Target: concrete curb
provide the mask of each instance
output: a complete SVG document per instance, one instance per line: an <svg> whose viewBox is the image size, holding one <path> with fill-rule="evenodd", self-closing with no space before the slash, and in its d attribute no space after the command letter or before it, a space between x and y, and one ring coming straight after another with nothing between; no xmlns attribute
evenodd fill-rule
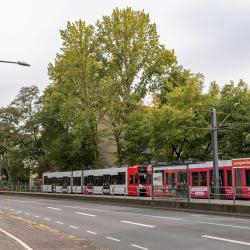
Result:
<svg viewBox="0 0 250 250"><path fill-rule="evenodd" d="M221 204L195 203L183 201L155 201L143 199L137 199L128 197L124 198L117 197L103 196L102 197L98 196L77 195L65 194L38 193L17 192L5 191L0 191L0 195L7 195L36 197L54 199L62 199L82 201L111 204L137 206L151 208L155 208L173 210L178 210L190 212L194 212L225 215L231 216L250 217L250 206L239 205Z"/></svg>

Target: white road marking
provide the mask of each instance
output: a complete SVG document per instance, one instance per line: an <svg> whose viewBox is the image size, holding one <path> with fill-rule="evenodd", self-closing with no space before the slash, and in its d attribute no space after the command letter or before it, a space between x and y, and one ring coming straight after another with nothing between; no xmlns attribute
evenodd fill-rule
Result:
<svg viewBox="0 0 250 250"><path fill-rule="evenodd" d="M33 215L34 217L38 218L41 217L37 215Z"/></svg>
<svg viewBox="0 0 250 250"><path fill-rule="evenodd" d="M81 209L86 209L96 211L100 211L108 213L113 212L111 213L121 214L132 215L146 217L158 219L162 220L171 220L187 222L195 223L204 224L222 227L228 227L235 228L239 229L250 230L250 227L244 226L235 225L231 224L221 224L213 222L203 221L194 220L188 219L177 218L173 217L169 217L153 215L137 213L129 212L124 212L108 210L104 210L92 209L85 208L74 206L61 205L57 204L57 206L64 207L74 208ZM33 202L29 201L17 200L16 199L12 201L23 203L27 203L41 205L45 206L48 205L53 205L55 204L45 203ZM9 199L5 199L3 200L9 201ZM7 209L9 208L7 208L3 206L3 208Z"/></svg>
<svg viewBox="0 0 250 250"><path fill-rule="evenodd" d="M27 212L24 214L29 216L31 214Z"/></svg>
<svg viewBox="0 0 250 250"><path fill-rule="evenodd" d="M12 211L14 211L14 209L9 209Z"/></svg>
<svg viewBox="0 0 250 250"><path fill-rule="evenodd" d="M17 211L16 212L16 213L20 213L23 212L19 210Z"/></svg>
<svg viewBox="0 0 250 250"><path fill-rule="evenodd" d="M62 209L54 207L46 207L49 209L58 210L62 210Z"/></svg>
<svg viewBox="0 0 250 250"><path fill-rule="evenodd" d="M85 232L96 235L98 233L91 231L86 230L88 231Z"/></svg>
<svg viewBox="0 0 250 250"><path fill-rule="evenodd" d="M105 237L105 238L118 242L121 240L115 238L109 237Z"/></svg>
<svg viewBox="0 0 250 250"><path fill-rule="evenodd" d="M225 227L230 227L234 228L250 230L250 227L245 226L241 226L229 224L222 224L213 222L201 221L196 220L186 219L171 217L162 216L152 215L136 213L126 212L121 212L113 211L114 213L118 213L132 215L141 216L145 217L161 219L168 220L181 221L195 223L211 225Z"/></svg>
<svg viewBox="0 0 250 250"><path fill-rule="evenodd" d="M65 223L58 221L54 221L58 224L62 224L61 225Z"/></svg>
<svg viewBox="0 0 250 250"><path fill-rule="evenodd" d="M76 214L88 216L92 217L96 217L96 215L92 214L85 213L79 212L75 212Z"/></svg>
<svg viewBox="0 0 250 250"><path fill-rule="evenodd" d="M248 242L246 242L234 240L224 238L216 237L207 235L203 235L200 237L211 239L222 241L223 241L239 244L246 245L250 246L250 243Z"/></svg>
<svg viewBox="0 0 250 250"><path fill-rule="evenodd" d="M71 225L69 227L74 229L78 229L80 228L72 225Z"/></svg>
<svg viewBox="0 0 250 250"><path fill-rule="evenodd" d="M95 209L83 207L75 206L63 205L57 204L57 206L62 207L71 208L78 209L87 210L100 212L104 212L106 210L99 209ZM26 203L41 205L46 205L48 206L53 205L55 204L47 203L42 203L29 201L25 201L21 200L23 201L18 200L16 201L15 199L15 202Z"/></svg>
<svg viewBox="0 0 250 250"><path fill-rule="evenodd" d="M51 221L51 219L46 217L42 218L47 221Z"/></svg>
<svg viewBox="0 0 250 250"><path fill-rule="evenodd" d="M199 214L193 214L190 216L195 217L200 217L207 216L205 215L201 214L203 215Z"/></svg>
<svg viewBox="0 0 250 250"><path fill-rule="evenodd" d="M145 224L135 222L127 221L120 221L120 222L134 225L143 226L144 227L155 228L156 226Z"/></svg>
<svg viewBox="0 0 250 250"><path fill-rule="evenodd" d="M3 233L16 241L21 245L27 250L33 250L32 248L28 246L28 245L18 238L6 231L1 228L0 227L0 231Z"/></svg>
<svg viewBox="0 0 250 250"><path fill-rule="evenodd" d="M139 245L133 244L130 245L133 246L133 247L145 250L150 250L147 248L143 247Z"/></svg>

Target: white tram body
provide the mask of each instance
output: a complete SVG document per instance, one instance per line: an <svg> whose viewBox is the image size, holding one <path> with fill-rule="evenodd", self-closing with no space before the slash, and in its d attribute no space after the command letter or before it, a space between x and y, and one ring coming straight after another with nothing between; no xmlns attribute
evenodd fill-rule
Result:
<svg viewBox="0 0 250 250"><path fill-rule="evenodd" d="M127 194L127 179L128 167L121 167L119 168L109 168L105 169L87 170L83 172L84 176L84 188L83 186L84 193L95 194L118 194L123 195Z"/></svg>
<svg viewBox="0 0 250 250"><path fill-rule="evenodd" d="M72 172L70 171L65 171L67 172L62 172L44 173L43 176L43 189L42 187L43 192L62 193L70 193L72 192L71 187Z"/></svg>
<svg viewBox="0 0 250 250"><path fill-rule="evenodd" d="M116 167L112 168L89 170L84 171L80 170L76 171L58 172L48 172L43 174L43 185L42 190L43 192L60 193L75 193L98 194L114 194L124 195L128 194L127 186L128 174L128 167Z"/></svg>

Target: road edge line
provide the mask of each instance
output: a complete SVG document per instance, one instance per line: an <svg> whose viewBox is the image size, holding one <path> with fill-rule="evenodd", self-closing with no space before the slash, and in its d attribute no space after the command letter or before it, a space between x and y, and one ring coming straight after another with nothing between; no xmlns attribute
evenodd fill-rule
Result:
<svg viewBox="0 0 250 250"><path fill-rule="evenodd" d="M21 245L27 250L34 250L30 247L20 239L8 232L1 228L0 227L0 231L6 235L13 239Z"/></svg>

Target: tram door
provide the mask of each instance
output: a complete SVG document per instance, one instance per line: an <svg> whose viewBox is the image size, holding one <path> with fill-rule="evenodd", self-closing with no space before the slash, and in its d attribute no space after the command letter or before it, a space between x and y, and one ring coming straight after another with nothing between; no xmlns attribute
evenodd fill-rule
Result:
<svg viewBox="0 0 250 250"><path fill-rule="evenodd" d="M224 174L224 170L219 170L219 182L220 190L220 194L223 195L225 194L225 189Z"/></svg>
<svg viewBox="0 0 250 250"><path fill-rule="evenodd" d="M106 194L110 194L110 188L111 176L109 175L104 175L103 178L103 193Z"/></svg>
<svg viewBox="0 0 250 250"><path fill-rule="evenodd" d="M220 194L223 195L225 194L225 187L224 174L224 170L219 170L219 180ZM213 172L215 171L211 170L210 171L210 183L212 195L214 192L214 183L213 178L214 180Z"/></svg>
<svg viewBox="0 0 250 250"><path fill-rule="evenodd" d="M242 185L243 187L242 180L242 169L238 168L235 168L235 180L236 194L242 194Z"/></svg>

